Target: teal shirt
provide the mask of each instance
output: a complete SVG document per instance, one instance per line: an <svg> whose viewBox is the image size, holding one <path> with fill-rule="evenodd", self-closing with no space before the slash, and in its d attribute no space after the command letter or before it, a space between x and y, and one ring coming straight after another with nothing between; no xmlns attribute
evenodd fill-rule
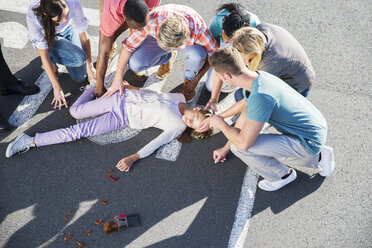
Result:
<svg viewBox="0 0 372 248"><path fill-rule="evenodd" d="M221 44L223 42L222 37L222 33L223 27L222 23L223 19L226 15L230 13L230 12L225 9L223 9L215 16L211 19L209 29L214 37L220 37ZM251 27L255 27L254 28L261 23L257 15L254 14L247 11L250 15L250 21Z"/></svg>
<svg viewBox="0 0 372 248"><path fill-rule="evenodd" d="M279 78L269 73L262 71L258 71L259 75L252 83L250 95L247 99L244 91L244 94L247 105L247 119L263 122L267 122L273 126L279 131L285 134L292 135L298 138L306 150L311 154L317 154L325 143L327 135L327 124L325 119L319 110L308 100Z"/></svg>

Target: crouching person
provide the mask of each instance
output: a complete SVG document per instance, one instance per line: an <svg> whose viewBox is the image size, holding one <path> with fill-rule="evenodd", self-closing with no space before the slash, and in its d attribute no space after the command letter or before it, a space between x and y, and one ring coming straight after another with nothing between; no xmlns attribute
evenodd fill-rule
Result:
<svg viewBox="0 0 372 248"><path fill-rule="evenodd" d="M221 116L215 115L205 120L198 131L210 128L217 128L221 130L228 140L225 146L213 152L214 163L226 161L226 155L230 150L263 178L257 185L262 189L268 191L276 191L296 179L296 171L289 167L296 166L302 166L317 169L321 176L329 176L332 172L335 165L333 152L332 148L325 146L327 134L327 122L319 110L314 105L279 78L264 71L250 71L245 65L243 59L236 48L230 47L216 49L210 58L210 63L219 78L231 86L237 86L250 93L249 97L242 100L231 107L241 113L234 128L228 125ZM283 134L260 134L266 121Z"/></svg>

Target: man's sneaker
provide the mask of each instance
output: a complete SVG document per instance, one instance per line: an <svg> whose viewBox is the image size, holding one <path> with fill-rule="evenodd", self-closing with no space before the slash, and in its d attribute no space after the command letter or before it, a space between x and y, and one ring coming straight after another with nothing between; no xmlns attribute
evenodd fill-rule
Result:
<svg viewBox="0 0 372 248"><path fill-rule="evenodd" d="M278 180L280 181L270 182L266 180L267 179L261 180L258 184L259 188L266 191L275 191L281 188L295 180L297 178L297 174L295 170L293 169L291 169L291 174L284 179Z"/></svg>
<svg viewBox="0 0 372 248"><path fill-rule="evenodd" d="M31 147L35 147L35 144L33 144L34 138L29 136L24 133L22 133L18 135L17 138L10 143L9 144L6 150L6 157L9 158L15 154L18 153L24 153L28 151Z"/></svg>
<svg viewBox="0 0 372 248"><path fill-rule="evenodd" d="M234 91L238 88L237 86L233 86L231 87L224 83L221 89L221 92L224 93L230 93Z"/></svg>
<svg viewBox="0 0 372 248"><path fill-rule="evenodd" d="M323 146L323 147L320 152L321 156L321 160L319 162L318 167L318 171L321 176L325 177L330 176L333 171L335 167L334 155L333 150L331 147Z"/></svg>
<svg viewBox="0 0 372 248"><path fill-rule="evenodd" d="M135 72L130 69L128 71L131 75L132 73L132 78L133 76L136 81L141 83L146 81L148 78L148 76L146 74L146 70L139 72Z"/></svg>
<svg viewBox="0 0 372 248"><path fill-rule="evenodd" d="M160 65L157 72L157 78L162 79L166 78L171 72L172 65L175 58L177 54L177 51L172 51L172 54L170 59L168 63L166 64Z"/></svg>

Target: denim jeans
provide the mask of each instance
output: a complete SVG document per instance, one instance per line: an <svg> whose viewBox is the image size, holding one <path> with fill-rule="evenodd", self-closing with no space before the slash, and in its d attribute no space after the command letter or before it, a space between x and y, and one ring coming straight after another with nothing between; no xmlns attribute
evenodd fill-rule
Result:
<svg viewBox="0 0 372 248"><path fill-rule="evenodd" d="M85 79L87 74L86 67L86 58L87 56L85 52L81 47L81 43L78 34L75 32L72 24L70 24L65 31L56 35L55 42L53 48L49 50L49 54L53 63L57 64L61 64L65 66L70 76L74 81L79 82L83 82Z"/></svg>
<svg viewBox="0 0 372 248"><path fill-rule="evenodd" d="M139 72L145 70L154 66L160 65L168 63L171 57L171 51L164 50L158 46L157 41L154 37L148 36L140 47L137 48L132 54L128 64L130 69L135 72ZM184 79L193 80L204 64L207 58L207 53L204 47L198 44L194 44L196 45L188 46L184 49L176 50L186 55L186 67L183 76Z"/></svg>

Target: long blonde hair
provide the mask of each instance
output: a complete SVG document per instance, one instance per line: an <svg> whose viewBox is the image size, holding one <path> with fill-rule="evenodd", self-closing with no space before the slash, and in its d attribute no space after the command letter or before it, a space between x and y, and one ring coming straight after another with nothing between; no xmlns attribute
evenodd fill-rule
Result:
<svg viewBox="0 0 372 248"><path fill-rule="evenodd" d="M176 48L183 45L186 42L190 35L190 30L187 21L180 17L175 15L166 19L160 26L157 38L157 42L160 47L166 50L172 48Z"/></svg>
<svg viewBox="0 0 372 248"><path fill-rule="evenodd" d="M256 54L252 59L249 64L249 69L253 71L258 70L260 66L261 58L262 60L262 55L265 50L265 37L262 32L255 28L249 27L245 27L235 31L235 32L231 40L232 44L241 54L244 57L249 54Z"/></svg>

